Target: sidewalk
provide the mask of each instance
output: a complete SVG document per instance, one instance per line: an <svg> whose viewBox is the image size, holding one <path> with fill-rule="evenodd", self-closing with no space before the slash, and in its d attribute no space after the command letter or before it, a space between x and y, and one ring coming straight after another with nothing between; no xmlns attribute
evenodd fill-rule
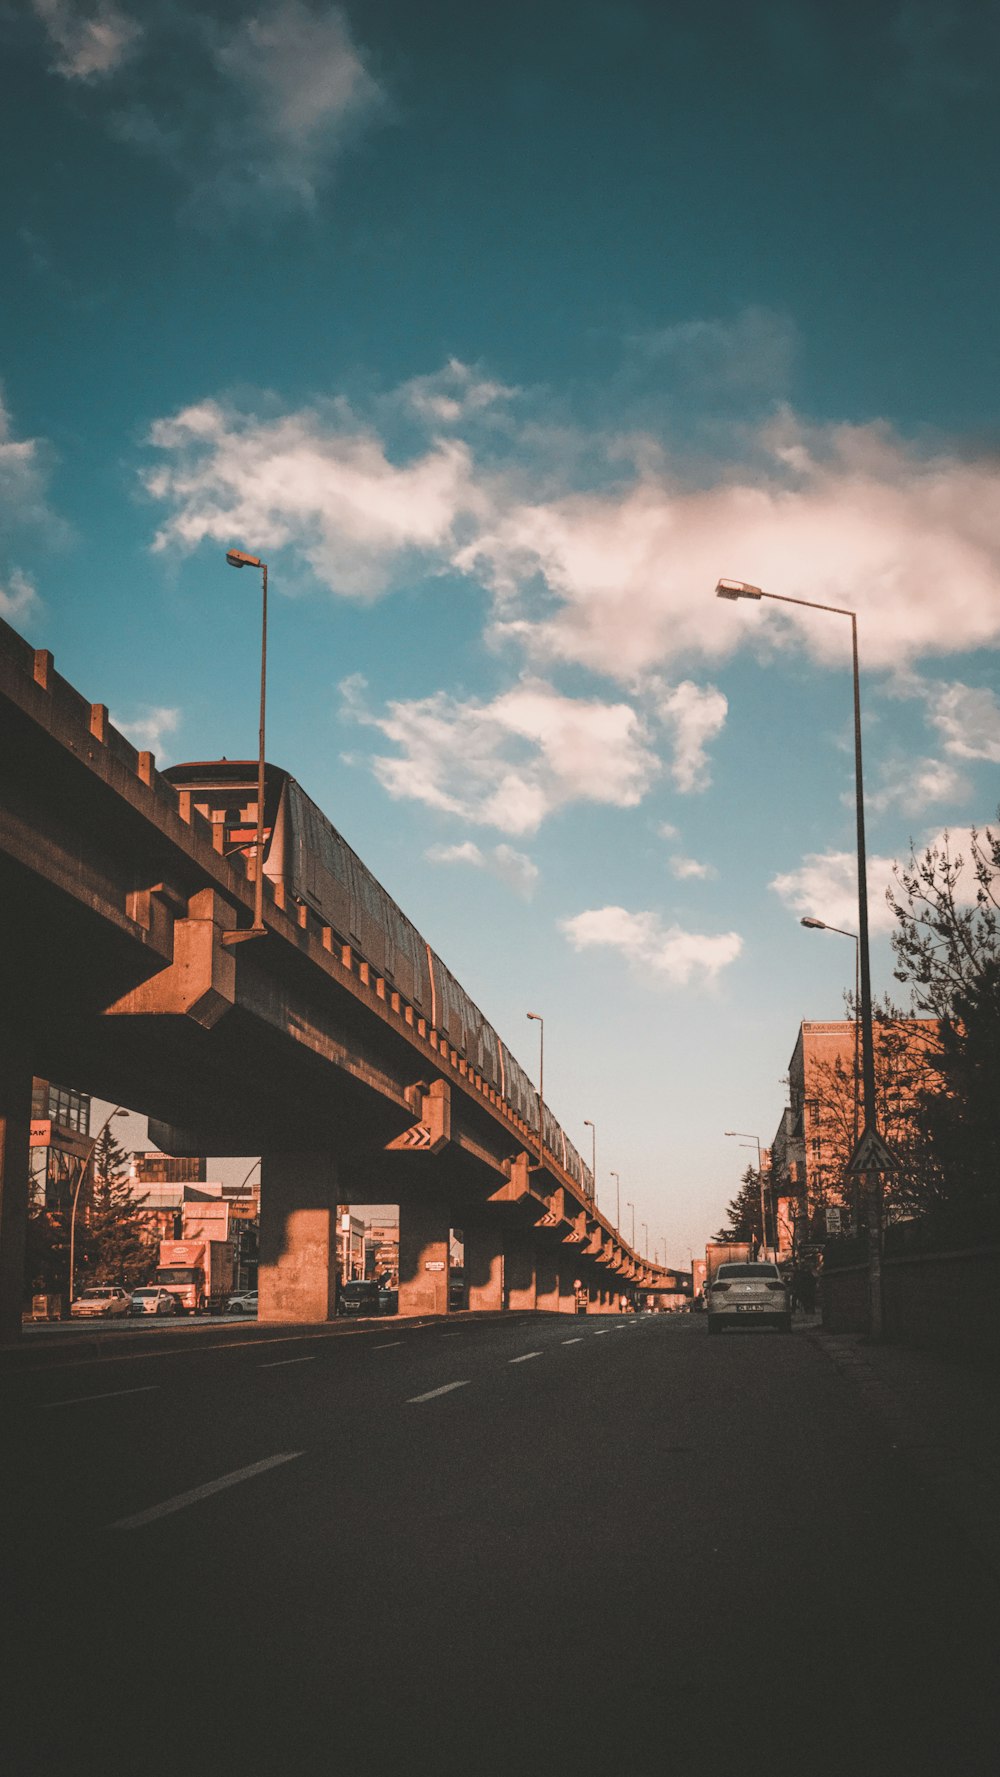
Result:
<svg viewBox="0 0 1000 1777"><path fill-rule="evenodd" d="M903 1345L869 1343L864 1335L826 1333L812 1315L802 1331L832 1361L875 1421L884 1440L933 1498L935 1511L947 1512L972 1540L978 1553L1000 1579L1000 1514L996 1511L1000 1490L1000 1383L988 1370Z"/></svg>

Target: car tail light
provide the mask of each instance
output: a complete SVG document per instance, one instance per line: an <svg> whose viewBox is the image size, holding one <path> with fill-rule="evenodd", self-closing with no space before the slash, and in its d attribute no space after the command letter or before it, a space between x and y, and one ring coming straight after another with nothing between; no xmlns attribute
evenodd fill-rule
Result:
<svg viewBox="0 0 1000 1777"><path fill-rule="evenodd" d="M715 1282L710 1287L713 1293L721 1293L729 1290L732 1286L727 1282Z"/></svg>
<svg viewBox="0 0 1000 1777"><path fill-rule="evenodd" d="M784 1283L777 1281L768 1281L766 1284L766 1288L771 1291L783 1293L785 1288Z"/></svg>

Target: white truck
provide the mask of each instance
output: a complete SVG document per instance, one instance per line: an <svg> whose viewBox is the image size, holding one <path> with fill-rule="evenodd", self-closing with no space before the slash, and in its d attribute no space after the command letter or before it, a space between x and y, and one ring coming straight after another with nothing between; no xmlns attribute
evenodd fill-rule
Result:
<svg viewBox="0 0 1000 1777"><path fill-rule="evenodd" d="M200 1239L161 1240L155 1282L173 1294L179 1311L186 1313L223 1311L234 1286L234 1243L228 1240L216 1240L205 1237Z"/></svg>

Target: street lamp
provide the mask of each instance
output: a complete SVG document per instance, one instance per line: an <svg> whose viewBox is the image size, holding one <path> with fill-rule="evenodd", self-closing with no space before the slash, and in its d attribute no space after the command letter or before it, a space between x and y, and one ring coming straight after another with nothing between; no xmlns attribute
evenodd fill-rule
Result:
<svg viewBox="0 0 1000 1777"><path fill-rule="evenodd" d="M90 1144L89 1150L80 1168L74 1191L71 1209L69 1237L69 1306L72 1311L75 1272L75 1227L78 1201L82 1185L93 1160L98 1144L114 1118L129 1115L129 1111L125 1107L118 1106L110 1112Z"/></svg>
<svg viewBox="0 0 1000 1777"><path fill-rule="evenodd" d="M597 1194L596 1183L597 1179L596 1156L596 1128L594 1122L589 1119L584 1119L584 1126L591 1127L592 1137L592 1172L595 1209L597 1206Z"/></svg>
<svg viewBox="0 0 1000 1777"><path fill-rule="evenodd" d="M859 1047L860 1027L859 1007L860 985L860 948L857 934L842 928L836 928L812 916L805 916L800 919L800 924L808 929L826 930L849 937L854 941L856 957L854 1012L854 1090L853 1145L856 1150L859 1136L860 1082L860 1051Z"/></svg>
<svg viewBox="0 0 1000 1777"><path fill-rule="evenodd" d="M643 1243L643 1257L648 1258L648 1223L641 1223L644 1238Z"/></svg>
<svg viewBox="0 0 1000 1777"><path fill-rule="evenodd" d="M635 1250L635 1207L633 1203L626 1202L626 1207L631 1209L632 1213L631 1222L631 1246L634 1253Z"/></svg>
<svg viewBox="0 0 1000 1777"><path fill-rule="evenodd" d="M769 593L749 583L724 577L716 583L716 597L729 600L768 599L849 617L851 624L855 753L858 920L864 1130L852 1156L851 1169L875 1180L866 1191L868 1209L870 1333L876 1340L883 1333L880 1220L880 1173L891 1160L877 1129L870 967L859 669L856 613L851 609Z"/></svg>
<svg viewBox="0 0 1000 1777"><path fill-rule="evenodd" d="M544 1017L529 1011L526 1015L529 1020L538 1022L540 1027L539 1076L539 1152L538 1169L544 1169Z"/></svg>
<svg viewBox="0 0 1000 1777"><path fill-rule="evenodd" d="M615 1226L616 1232L620 1232L620 1177L617 1171L611 1171L609 1176L615 1180L616 1186L616 1213Z"/></svg>
<svg viewBox="0 0 1000 1777"><path fill-rule="evenodd" d="M233 944L264 935L266 931L263 918L263 872L265 769L265 726L268 564L259 558L236 549L229 549L225 555L229 566L240 569L248 566L260 568L262 575L262 624L258 763L257 814L255 845L256 868L255 875L254 923L252 929L231 931L223 934L224 944Z"/></svg>
<svg viewBox="0 0 1000 1777"><path fill-rule="evenodd" d="M765 1256L767 1252L767 1225L765 1192L763 1178L760 1138L750 1132L724 1131L726 1137L743 1136L756 1144L758 1164L758 1181L762 1222L762 1245ZM772 1256L776 1258L776 1254L772 1246Z"/></svg>

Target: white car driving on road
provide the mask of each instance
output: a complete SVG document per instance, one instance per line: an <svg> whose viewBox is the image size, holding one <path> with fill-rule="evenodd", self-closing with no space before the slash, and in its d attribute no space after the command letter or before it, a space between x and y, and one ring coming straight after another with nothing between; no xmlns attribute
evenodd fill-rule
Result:
<svg viewBox="0 0 1000 1777"><path fill-rule="evenodd" d="M720 1333L725 1326L775 1325L780 1332L791 1332L791 1313L788 1289L776 1264L761 1261L756 1263L724 1263L719 1265L706 1293L708 1333Z"/></svg>
<svg viewBox="0 0 1000 1777"><path fill-rule="evenodd" d="M84 1290L71 1304L71 1317L114 1317L128 1315L131 1310L131 1297L121 1286L94 1286Z"/></svg>

